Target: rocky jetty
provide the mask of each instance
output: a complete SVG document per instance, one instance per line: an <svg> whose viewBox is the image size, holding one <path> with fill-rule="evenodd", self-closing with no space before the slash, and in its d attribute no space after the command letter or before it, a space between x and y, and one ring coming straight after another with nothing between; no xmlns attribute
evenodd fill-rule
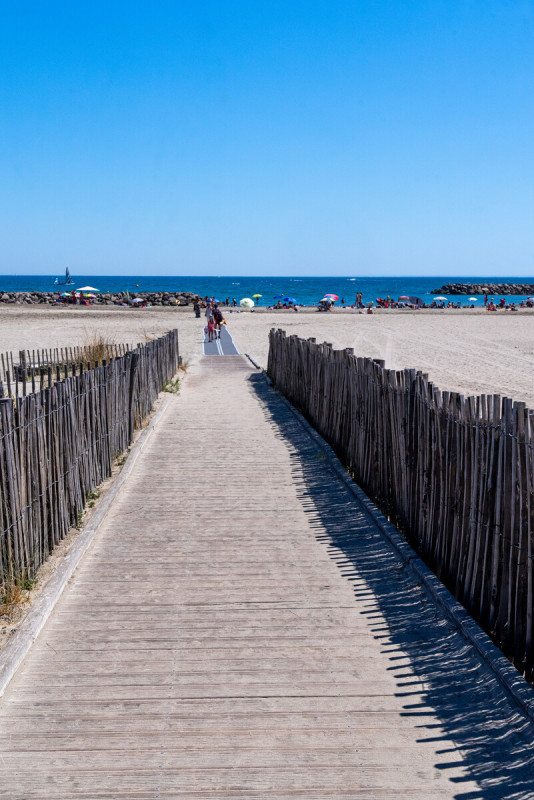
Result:
<svg viewBox="0 0 534 800"><path fill-rule="evenodd" d="M196 294L189 292L141 292L137 294L128 296L124 291L120 293L99 293L90 298L91 305L111 306L115 305L119 306L126 305L135 297L140 297L146 300L152 306L188 306L201 298ZM61 292L39 292L35 291L21 292L4 292L0 291L0 303L4 304L27 305L52 305L57 306L61 296Z"/></svg>
<svg viewBox="0 0 534 800"><path fill-rule="evenodd" d="M501 283L497 284L496 283L463 283L445 284L438 289L432 290L431 294L456 295L481 295L485 294L494 295L534 295L534 283L526 284L511 284Z"/></svg>

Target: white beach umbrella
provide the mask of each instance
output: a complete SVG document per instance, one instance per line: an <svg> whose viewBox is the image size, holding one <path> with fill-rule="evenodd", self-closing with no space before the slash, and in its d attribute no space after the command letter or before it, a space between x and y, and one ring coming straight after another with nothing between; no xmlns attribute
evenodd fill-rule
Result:
<svg viewBox="0 0 534 800"><path fill-rule="evenodd" d="M85 286L78 289L77 291L82 292L99 292L99 290L97 288L89 286Z"/></svg>
<svg viewBox="0 0 534 800"><path fill-rule="evenodd" d="M473 302L477 302L478 300L479 299L475 297L471 297L470 296L469 301Z"/></svg>
<svg viewBox="0 0 534 800"><path fill-rule="evenodd" d="M254 301L250 298L242 298L240 302L240 306L244 308L253 308L254 306Z"/></svg>
<svg viewBox="0 0 534 800"><path fill-rule="evenodd" d="M438 296L434 298L435 300L446 301L447 299L446 297L442 296Z"/></svg>

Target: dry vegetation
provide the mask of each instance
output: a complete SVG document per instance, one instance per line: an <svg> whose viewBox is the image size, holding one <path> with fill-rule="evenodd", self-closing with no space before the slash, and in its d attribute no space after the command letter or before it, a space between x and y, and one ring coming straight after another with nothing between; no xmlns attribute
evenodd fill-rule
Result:
<svg viewBox="0 0 534 800"><path fill-rule="evenodd" d="M0 617L10 617L12 613L15 609L29 600L29 593L37 582L37 578L31 578L28 569L20 575L4 575L0 581Z"/></svg>
<svg viewBox="0 0 534 800"><path fill-rule="evenodd" d="M104 338L102 334L96 331L91 331L85 330L83 345L83 358L85 363L92 362L96 362L100 363L104 360L108 360L114 357L115 353L114 348L115 342L108 338Z"/></svg>

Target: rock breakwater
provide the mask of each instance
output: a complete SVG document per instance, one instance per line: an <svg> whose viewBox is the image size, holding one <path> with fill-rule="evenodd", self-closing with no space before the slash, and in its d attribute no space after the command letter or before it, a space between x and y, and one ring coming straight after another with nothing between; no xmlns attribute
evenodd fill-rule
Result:
<svg viewBox="0 0 534 800"><path fill-rule="evenodd" d="M18 292L0 292L0 303L4 304L25 305L51 305L56 306L70 298L62 297L61 292L40 292L36 291ZM141 292L135 296L147 301L152 306L190 306L200 297L192 292ZM120 293L99 293L90 298L91 305L108 306L119 306L128 305L134 297L121 291Z"/></svg>
<svg viewBox="0 0 534 800"><path fill-rule="evenodd" d="M451 283L442 285L439 289L432 290L431 294L456 295L470 295L468 294L481 295L485 294L494 295L534 295L534 283L525 284L491 283Z"/></svg>

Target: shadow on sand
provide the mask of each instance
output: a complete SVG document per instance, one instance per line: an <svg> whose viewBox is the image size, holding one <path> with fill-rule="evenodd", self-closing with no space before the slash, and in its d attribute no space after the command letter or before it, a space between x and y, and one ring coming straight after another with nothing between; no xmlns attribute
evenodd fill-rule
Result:
<svg viewBox="0 0 534 800"><path fill-rule="evenodd" d="M478 783L479 791L462 792L462 780L458 780L457 800L524 800L534 798L534 727L510 701L500 684L452 623L446 619L393 551L386 538L367 515L356 499L329 468L328 461L300 423L259 374L252 374L250 383L276 433L289 446L295 483L300 501L317 533L317 538L324 543L344 578L353 583L356 602L364 604L375 637L381 641L384 658L389 661L388 670L394 674L398 688L397 696L404 699L404 715L421 718L421 742L455 741L456 748L442 751L450 754L450 762L435 765L442 771L463 764L469 779ZM412 688L421 681L425 683L424 703L410 701L413 695L421 696L420 688L412 692ZM433 725L423 721L431 708L440 722Z"/></svg>

